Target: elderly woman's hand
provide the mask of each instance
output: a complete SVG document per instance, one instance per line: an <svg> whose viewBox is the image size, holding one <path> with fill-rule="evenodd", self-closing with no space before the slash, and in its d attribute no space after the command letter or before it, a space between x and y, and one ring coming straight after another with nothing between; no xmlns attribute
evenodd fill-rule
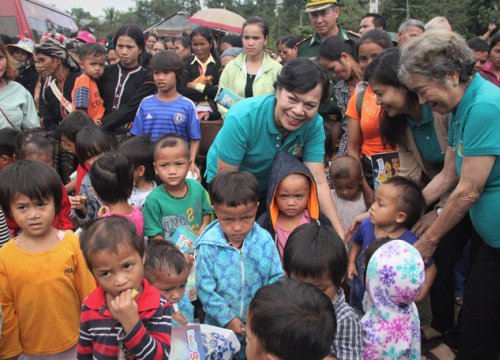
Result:
<svg viewBox="0 0 500 360"><path fill-rule="evenodd" d="M422 236L427 230L434 222L437 218L437 213L434 209L421 217L413 227L411 230L416 236Z"/></svg>
<svg viewBox="0 0 500 360"><path fill-rule="evenodd" d="M429 262L428 261L435 251L437 246L439 242L438 241L434 241L430 239L424 234L414 245L415 247L420 253L425 263Z"/></svg>

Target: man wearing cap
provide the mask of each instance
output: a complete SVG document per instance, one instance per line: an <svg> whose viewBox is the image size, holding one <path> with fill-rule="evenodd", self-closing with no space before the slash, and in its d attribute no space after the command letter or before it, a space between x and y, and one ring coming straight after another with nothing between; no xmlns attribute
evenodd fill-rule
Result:
<svg viewBox="0 0 500 360"><path fill-rule="evenodd" d="M337 19L340 14L340 9L337 3L337 0L310 0L306 5L305 12L309 14L310 21L315 33L301 41L298 45L299 51L299 57L307 57L313 59L317 58L321 41L331 36L341 36L346 39L350 38L357 39L358 37L353 33L345 31L337 25Z"/></svg>
<svg viewBox="0 0 500 360"><path fill-rule="evenodd" d="M8 51L17 62L19 74L15 81L23 85L35 98L35 91L39 76L34 66L34 61L33 57L35 46L34 42L28 38L22 38L15 44L11 44L7 45Z"/></svg>

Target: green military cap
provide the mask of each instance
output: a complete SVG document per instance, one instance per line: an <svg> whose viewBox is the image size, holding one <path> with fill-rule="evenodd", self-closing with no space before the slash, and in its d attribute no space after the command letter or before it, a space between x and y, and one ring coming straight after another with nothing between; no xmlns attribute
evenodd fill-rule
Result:
<svg viewBox="0 0 500 360"><path fill-rule="evenodd" d="M325 10L326 9L330 7L338 5L337 4L337 0L311 0L306 3L305 10L305 12L308 13Z"/></svg>

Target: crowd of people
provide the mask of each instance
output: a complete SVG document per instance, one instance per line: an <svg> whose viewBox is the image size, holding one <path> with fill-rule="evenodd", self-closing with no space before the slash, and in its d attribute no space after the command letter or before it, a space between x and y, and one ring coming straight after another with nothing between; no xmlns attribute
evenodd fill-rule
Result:
<svg viewBox="0 0 500 360"><path fill-rule="evenodd" d="M339 27L340 9L336 0L310 0L305 7L315 34L301 40L291 35L279 38L270 52L268 23L262 17L250 16L243 25L241 35L228 34L218 39L210 28L200 26L178 37L162 39L132 24L122 25L104 47L89 30L80 30L70 38L54 32L45 33L36 44L31 38L1 36L0 53L0 360L167 359L174 349L172 328L201 323L233 331L241 347L230 356L235 359L340 359L498 359L500 355L500 228L495 209L500 199L500 123L500 32L493 21L483 36L466 41L443 16L424 23L414 18L403 22L396 33L388 32L383 16L370 12L360 19L359 33ZM204 153L202 124L223 124ZM431 324L421 325L418 305L430 298ZM206 344L214 358L225 358L217 344ZM440 340L435 348L421 351L427 342Z"/></svg>

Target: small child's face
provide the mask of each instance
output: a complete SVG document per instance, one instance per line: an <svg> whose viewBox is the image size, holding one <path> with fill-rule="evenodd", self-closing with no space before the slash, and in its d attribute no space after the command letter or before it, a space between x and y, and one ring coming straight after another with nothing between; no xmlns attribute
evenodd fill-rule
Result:
<svg viewBox="0 0 500 360"><path fill-rule="evenodd" d="M247 319L245 331L246 341L246 356L248 360L267 360L270 358L265 355L267 354L263 347L261 340L252 332L251 327L251 316L250 312L247 312Z"/></svg>
<svg viewBox="0 0 500 360"><path fill-rule="evenodd" d="M62 134L60 136L60 141L64 150L72 154L76 155L76 147L74 142L70 140L69 139L66 135Z"/></svg>
<svg viewBox="0 0 500 360"><path fill-rule="evenodd" d="M105 55L94 56L96 55L89 55L81 60L81 65L83 73L95 80L99 79L103 74L105 65Z"/></svg>
<svg viewBox="0 0 500 360"><path fill-rule="evenodd" d="M135 289L140 292L142 291L143 268L143 259L137 251L129 244L123 244L118 246L117 251L113 252L106 249L94 253L89 256L91 265L91 270L98 284L106 293L112 297L116 297L122 292L129 289Z"/></svg>
<svg viewBox="0 0 500 360"><path fill-rule="evenodd" d="M297 276L292 273L290 277L294 280L309 284L317 288L322 291L326 295L327 295L330 300L333 300L337 294L337 288L333 283L329 271L324 271L319 278L311 277L305 277Z"/></svg>
<svg viewBox="0 0 500 360"><path fill-rule="evenodd" d="M180 273L176 273L175 269L170 269L162 268L161 271L156 271L151 278L150 284L159 290L160 290L170 303L174 304L179 302L184 295L187 281L189 275L189 271L187 266L184 271Z"/></svg>
<svg viewBox="0 0 500 360"><path fill-rule="evenodd" d="M158 71L154 71L153 73L154 81L160 93L167 93L171 91L176 88L176 77L175 73L170 71L168 72Z"/></svg>
<svg viewBox="0 0 500 360"><path fill-rule="evenodd" d="M403 212L399 211L397 202L400 195L397 188L390 184L380 184L375 192L375 199L369 210L370 220L374 225L382 226L395 225L404 222L406 216Z"/></svg>
<svg viewBox="0 0 500 360"><path fill-rule="evenodd" d="M55 217L55 206L54 199L52 198L41 200L31 199L25 195L19 194L11 204L10 208L12 216L25 235L32 237L41 237L48 234L52 228L52 223Z"/></svg>
<svg viewBox="0 0 500 360"><path fill-rule="evenodd" d="M356 178L352 173L349 178L339 179L333 178L333 183L335 191L340 198L349 201L353 201L357 199L361 191L361 180Z"/></svg>
<svg viewBox="0 0 500 360"><path fill-rule="evenodd" d="M310 188L309 182L306 176L301 174L290 174L281 180L276 192L275 199L280 212L289 217L301 216L306 208L309 200Z"/></svg>
<svg viewBox="0 0 500 360"><path fill-rule="evenodd" d="M166 147L157 149L155 155L155 164L154 162L155 171L167 188L175 188L179 186L184 182L189 170L190 162L188 158L189 156L186 147L181 144L179 144L173 147Z"/></svg>
<svg viewBox="0 0 500 360"><path fill-rule="evenodd" d="M231 207L225 204L214 204L214 211L218 219L227 241L236 248L240 248L243 244L245 238L253 228L258 207L258 203L252 203L242 204L235 207Z"/></svg>

